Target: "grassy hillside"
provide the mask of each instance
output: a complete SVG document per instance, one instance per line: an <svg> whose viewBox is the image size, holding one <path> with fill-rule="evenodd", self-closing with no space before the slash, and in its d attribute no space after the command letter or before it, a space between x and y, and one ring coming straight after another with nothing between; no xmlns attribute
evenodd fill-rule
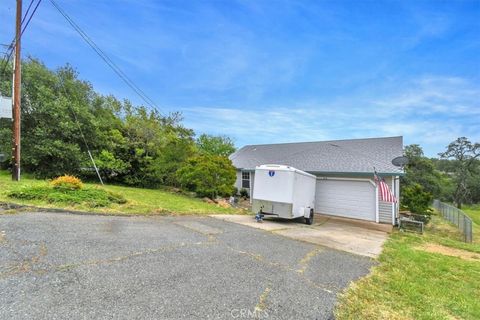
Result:
<svg viewBox="0 0 480 320"><path fill-rule="evenodd" d="M0 171L0 202L6 202L44 207L53 208L58 208L93 212L119 214L137 214L141 215L160 214L176 214L180 215L197 214L212 214L219 213L223 214L234 213L241 213L241 210L230 208L223 208L215 204L210 204L205 202L200 199L191 197L166 190L152 189L144 189L129 187L107 185L103 187L96 184L86 183L84 187L91 188L100 188L123 196L128 201L123 204L111 204L106 207L93 207L83 204L60 203L56 202L54 203L42 200L21 200L8 197L8 193L13 190L22 190L23 188L47 186L48 182L44 180L39 180L33 179L27 175L23 175L20 182L13 182L9 173L5 171Z"/></svg>
<svg viewBox="0 0 480 320"><path fill-rule="evenodd" d="M337 319L480 319L480 246L480 234L478 225L474 225L474 243L468 244L460 241L461 235L455 227L436 215L427 227L424 236L412 233L394 232L386 244L383 252L379 258L379 265L373 268L371 274L352 284L342 296L336 310Z"/></svg>
<svg viewBox="0 0 480 320"><path fill-rule="evenodd" d="M464 211L473 221L476 224L477 228L480 227L480 204L477 204L473 205L465 205L462 207L462 211Z"/></svg>

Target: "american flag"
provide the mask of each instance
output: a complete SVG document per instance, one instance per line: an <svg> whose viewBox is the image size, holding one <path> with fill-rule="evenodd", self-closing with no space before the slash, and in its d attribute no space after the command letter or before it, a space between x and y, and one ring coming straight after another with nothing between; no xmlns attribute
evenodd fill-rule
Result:
<svg viewBox="0 0 480 320"><path fill-rule="evenodd" d="M387 184L383 178L379 178L375 171L374 176L374 178L377 185L379 191L380 199L385 202L396 203L397 201L396 197L393 194Z"/></svg>

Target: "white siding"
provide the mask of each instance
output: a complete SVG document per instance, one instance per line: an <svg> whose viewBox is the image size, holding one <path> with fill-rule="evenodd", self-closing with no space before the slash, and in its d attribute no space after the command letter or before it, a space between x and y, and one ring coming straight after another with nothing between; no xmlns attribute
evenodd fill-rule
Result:
<svg viewBox="0 0 480 320"><path fill-rule="evenodd" d="M240 191L242 183L242 174L241 170L237 170L236 175L236 181L234 186L239 190L237 191Z"/></svg>
<svg viewBox="0 0 480 320"><path fill-rule="evenodd" d="M318 178L316 189L316 203L315 208L316 212L321 213L351 218L373 221L375 221L375 209L376 205L375 194L375 188L371 182L363 180L352 180L329 178Z"/></svg>
<svg viewBox="0 0 480 320"><path fill-rule="evenodd" d="M250 190L247 191L249 191L250 201L251 203L251 199L253 194L254 188L255 176L255 172L251 172L250 175L250 186L251 186Z"/></svg>
<svg viewBox="0 0 480 320"><path fill-rule="evenodd" d="M242 188L242 172L241 170L237 170L236 175L236 180L234 185L238 190L239 192ZM250 196L253 194L254 180L254 172L250 172L250 184L251 188L245 188L248 192Z"/></svg>

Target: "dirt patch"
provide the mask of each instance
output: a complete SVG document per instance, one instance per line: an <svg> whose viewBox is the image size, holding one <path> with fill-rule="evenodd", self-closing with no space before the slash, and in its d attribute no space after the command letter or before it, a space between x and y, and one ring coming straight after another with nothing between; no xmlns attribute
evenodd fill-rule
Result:
<svg viewBox="0 0 480 320"><path fill-rule="evenodd" d="M231 206L228 200L224 199L217 199L216 201L217 205L223 208L230 208Z"/></svg>
<svg viewBox="0 0 480 320"><path fill-rule="evenodd" d="M229 199L219 198L215 199L211 199L207 197L204 197L202 200L207 203L211 204L215 204L223 208L230 208L231 206Z"/></svg>
<svg viewBox="0 0 480 320"><path fill-rule="evenodd" d="M210 204L214 204L215 202L211 199L207 197L205 197L204 196L203 201Z"/></svg>
<svg viewBox="0 0 480 320"><path fill-rule="evenodd" d="M251 206L250 199L244 198L240 198L238 202L238 207L249 210L251 210Z"/></svg>
<svg viewBox="0 0 480 320"><path fill-rule="evenodd" d="M427 252L433 253L437 253L449 256L457 257L465 260L472 261L476 261L480 262L480 254L460 249L453 248L445 246L438 244L429 243L417 248Z"/></svg>

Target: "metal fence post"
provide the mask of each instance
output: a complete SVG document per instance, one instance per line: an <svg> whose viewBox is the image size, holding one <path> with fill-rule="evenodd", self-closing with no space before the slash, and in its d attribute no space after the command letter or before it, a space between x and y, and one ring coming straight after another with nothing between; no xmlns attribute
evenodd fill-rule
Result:
<svg viewBox="0 0 480 320"><path fill-rule="evenodd" d="M457 214L457 225L459 228L460 224L460 214Z"/></svg>

